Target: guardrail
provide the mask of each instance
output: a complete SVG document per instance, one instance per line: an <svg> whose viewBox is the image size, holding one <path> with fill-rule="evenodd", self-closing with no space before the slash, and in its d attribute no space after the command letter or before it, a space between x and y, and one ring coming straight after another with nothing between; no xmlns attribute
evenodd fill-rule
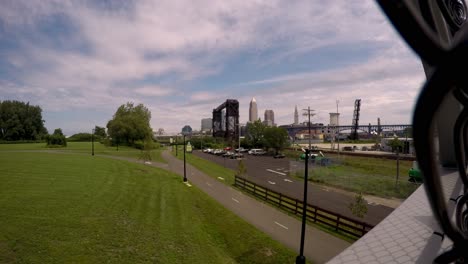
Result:
<svg viewBox="0 0 468 264"><path fill-rule="evenodd" d="M306 215L307 219L313 222L325 225L335 229L335 231L340 231L355 237L360 238L375 226L373 226L364 222L355 220L350 218L313 205L307 204ZM256 184L241 177L235 176L235 186L264 200L270 203L297 215L302 215L303 202L295 198L292 198L281 193L277 192Z"/></svg>

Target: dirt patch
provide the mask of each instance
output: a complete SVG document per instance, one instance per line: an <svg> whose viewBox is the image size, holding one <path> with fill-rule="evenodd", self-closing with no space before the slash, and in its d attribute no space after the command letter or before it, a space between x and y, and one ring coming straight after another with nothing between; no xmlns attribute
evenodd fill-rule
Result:
<svg viewBox="0 0 468 264"><path fill-rule="evenodd" d="M396 208L402 203L403 203L404 199L392 198L384 198L371 195L363 195L364 199L370 204L383 205L392 208ZM318 185L324 190L340 193L351 196L354 196L356 193L337 188L332 187L328 186Z"/></svg>

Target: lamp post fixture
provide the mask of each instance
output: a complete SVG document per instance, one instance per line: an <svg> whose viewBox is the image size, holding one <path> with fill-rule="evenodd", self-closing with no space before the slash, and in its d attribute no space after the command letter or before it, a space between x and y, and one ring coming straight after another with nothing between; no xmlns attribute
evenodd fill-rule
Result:
<svg viewBox="0 0 468 264"><path fill-rule="evenodd" d="M308 108L302 110L307 111L302 115L307 115L308 117L309 142L309 146L308 149L305 149L305 165L304 186L303 199L302 218L301 235L300 248L300 252L296 259L296 264L305 264L306 260L304 254L304 246L305 234L307 210L307 205L308 183L308 167L309 157L311 146L311 124L310 120L311 116L315 115L309 106Z"/></svg>
<svg viewBox="0 0 468 264"><path fill-rule="evenodd" d="M92 135L91 133L92 143L92 156L94 156L94 137L95 129L92 129Z"/></svg>
<svg viewBox="0 0 468 264"><path fill-rule="evenodd" d="M176 152L176 156L178 156L178 146L177 141L178 135L176 135L175 144Z"/></svg>
<svg viewBox="0 0 468 264"><path fill-rule="evenodd" d="M186 182L187 182L186 171L186 147L185 138L186 134L184 132L183 134L183 139L184 145L183 149L184 159L184 176L183 181Z"/></svg>

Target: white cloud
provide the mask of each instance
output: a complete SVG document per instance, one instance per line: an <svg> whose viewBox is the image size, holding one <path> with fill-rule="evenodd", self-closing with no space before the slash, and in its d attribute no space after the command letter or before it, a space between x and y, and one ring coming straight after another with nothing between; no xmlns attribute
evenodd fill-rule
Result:
<svg viewBox="0 0 468 264"><path fill-rule="evenodd" d="M309 105L319 111L317 118L326 123L328 111L333 111L335 98L340 99L344 119L350 120L354 98L363 98L362 122L369 122L379 116L390 122L402 122L409 119L403 110L411 111L414 98L423 79L422 71L418 61L401 41L373 1L216 1L155 1L115 2L122 4L122 8L104 9L83 1L27 0L21 1L8 1L0 10L0 24L6 32L14 32L17 28L33 30L33 36L39 35L36 26L53 15L59 15L68 19L74 30L71 34L63 36L62 44L76 45L83 48L56 48L47 41L38 43L26 38L20 38L18 44L21 49L7 54L7 60L16 67L24 70L17 73L21 83L7 84L0 81L0 91L15 89L17 98L37 98L47 111L95 108L107 113L128 101L148 103L153 112L153 128L164 127L166 131L177 130L187 122L198 129L200 119L211 115L212 109L228 98L238 98L241 103L241 119L247 116L248 103L253 95L258 99L260 114L267 108L275 110L278 124L291 122L294 106L303 107ZM286 61L293 61L307 53L330 45L355 46L365 48L370 45L382 48L366 62L344 67L340 65L340 58L335 58L338 64L335 68L318 72L309 71L281 74L258 80L238 80L239 85L224 84L217 90L191 92L190 82L220 73L228 60L243 52L249 52L260 68ZM169 81L159 82L168 76L176 76ZM38 36L42 42L49 36Z"/></svg>

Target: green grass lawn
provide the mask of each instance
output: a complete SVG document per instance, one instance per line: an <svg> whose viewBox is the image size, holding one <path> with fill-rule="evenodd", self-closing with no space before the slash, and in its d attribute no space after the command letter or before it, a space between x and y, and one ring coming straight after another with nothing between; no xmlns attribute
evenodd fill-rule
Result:
<svg viewBox="0 0 468 264"><path fill-rule="evenodd" d="M91 154L92 148L92 142L68 142L67 147L59 148L47 148L45 143L36 143L14 144L0 144L0 151L5 150L48 150L61 151L83 153L87 153ZM126 146L119 146L118 151L116 147L108 147L96 141L94 145L96 155L103 154L101 155L106 155L135 158L138 159L141 154L141 150L134 148ZM161 156L162 149L156 149L151 151L152 160L165 163Z"/></svg>
<svg viewBox="0 0 468 264"><path fill-rule="evenodd" d="M400 161L399 170L399 178L397 188L395 184L397 172L396 167L396 160L378 158L349 156L343 155L326 154L326 157L332 159L332 165L328 166L314 166L309 174L312 181L345 189L356 192L360 192L385 197L407 198L413 191L417 189L418 185L408 182L408 172L412 165L412 161ZM298 177L303 177L303 171L295 174Z"/></svg>
<svg viewBox="0 0 468 264"><path fill-rule="evenodd" d="M162 170L142 165L98 157L44 153L12 153L0 152L0 245L0 263L171 263L293 263L296 254L265 235L226 209L195 187L190 188L181 183L180 177Z"/></svg>
<svg viewBox="0 0 468 264"><path fill-rule="evenodd" d="M230 185L234 184L235 177L234 176L236 172L234 170L226 168L215 163L199 157L190 153L186 153L186 162L197 168L197 169L214 178L221 177L225 179L224 182ZM177 158L183 161L183 146L179 146ZM171 153L175 156L177 152L173 151Z"/></svg>

